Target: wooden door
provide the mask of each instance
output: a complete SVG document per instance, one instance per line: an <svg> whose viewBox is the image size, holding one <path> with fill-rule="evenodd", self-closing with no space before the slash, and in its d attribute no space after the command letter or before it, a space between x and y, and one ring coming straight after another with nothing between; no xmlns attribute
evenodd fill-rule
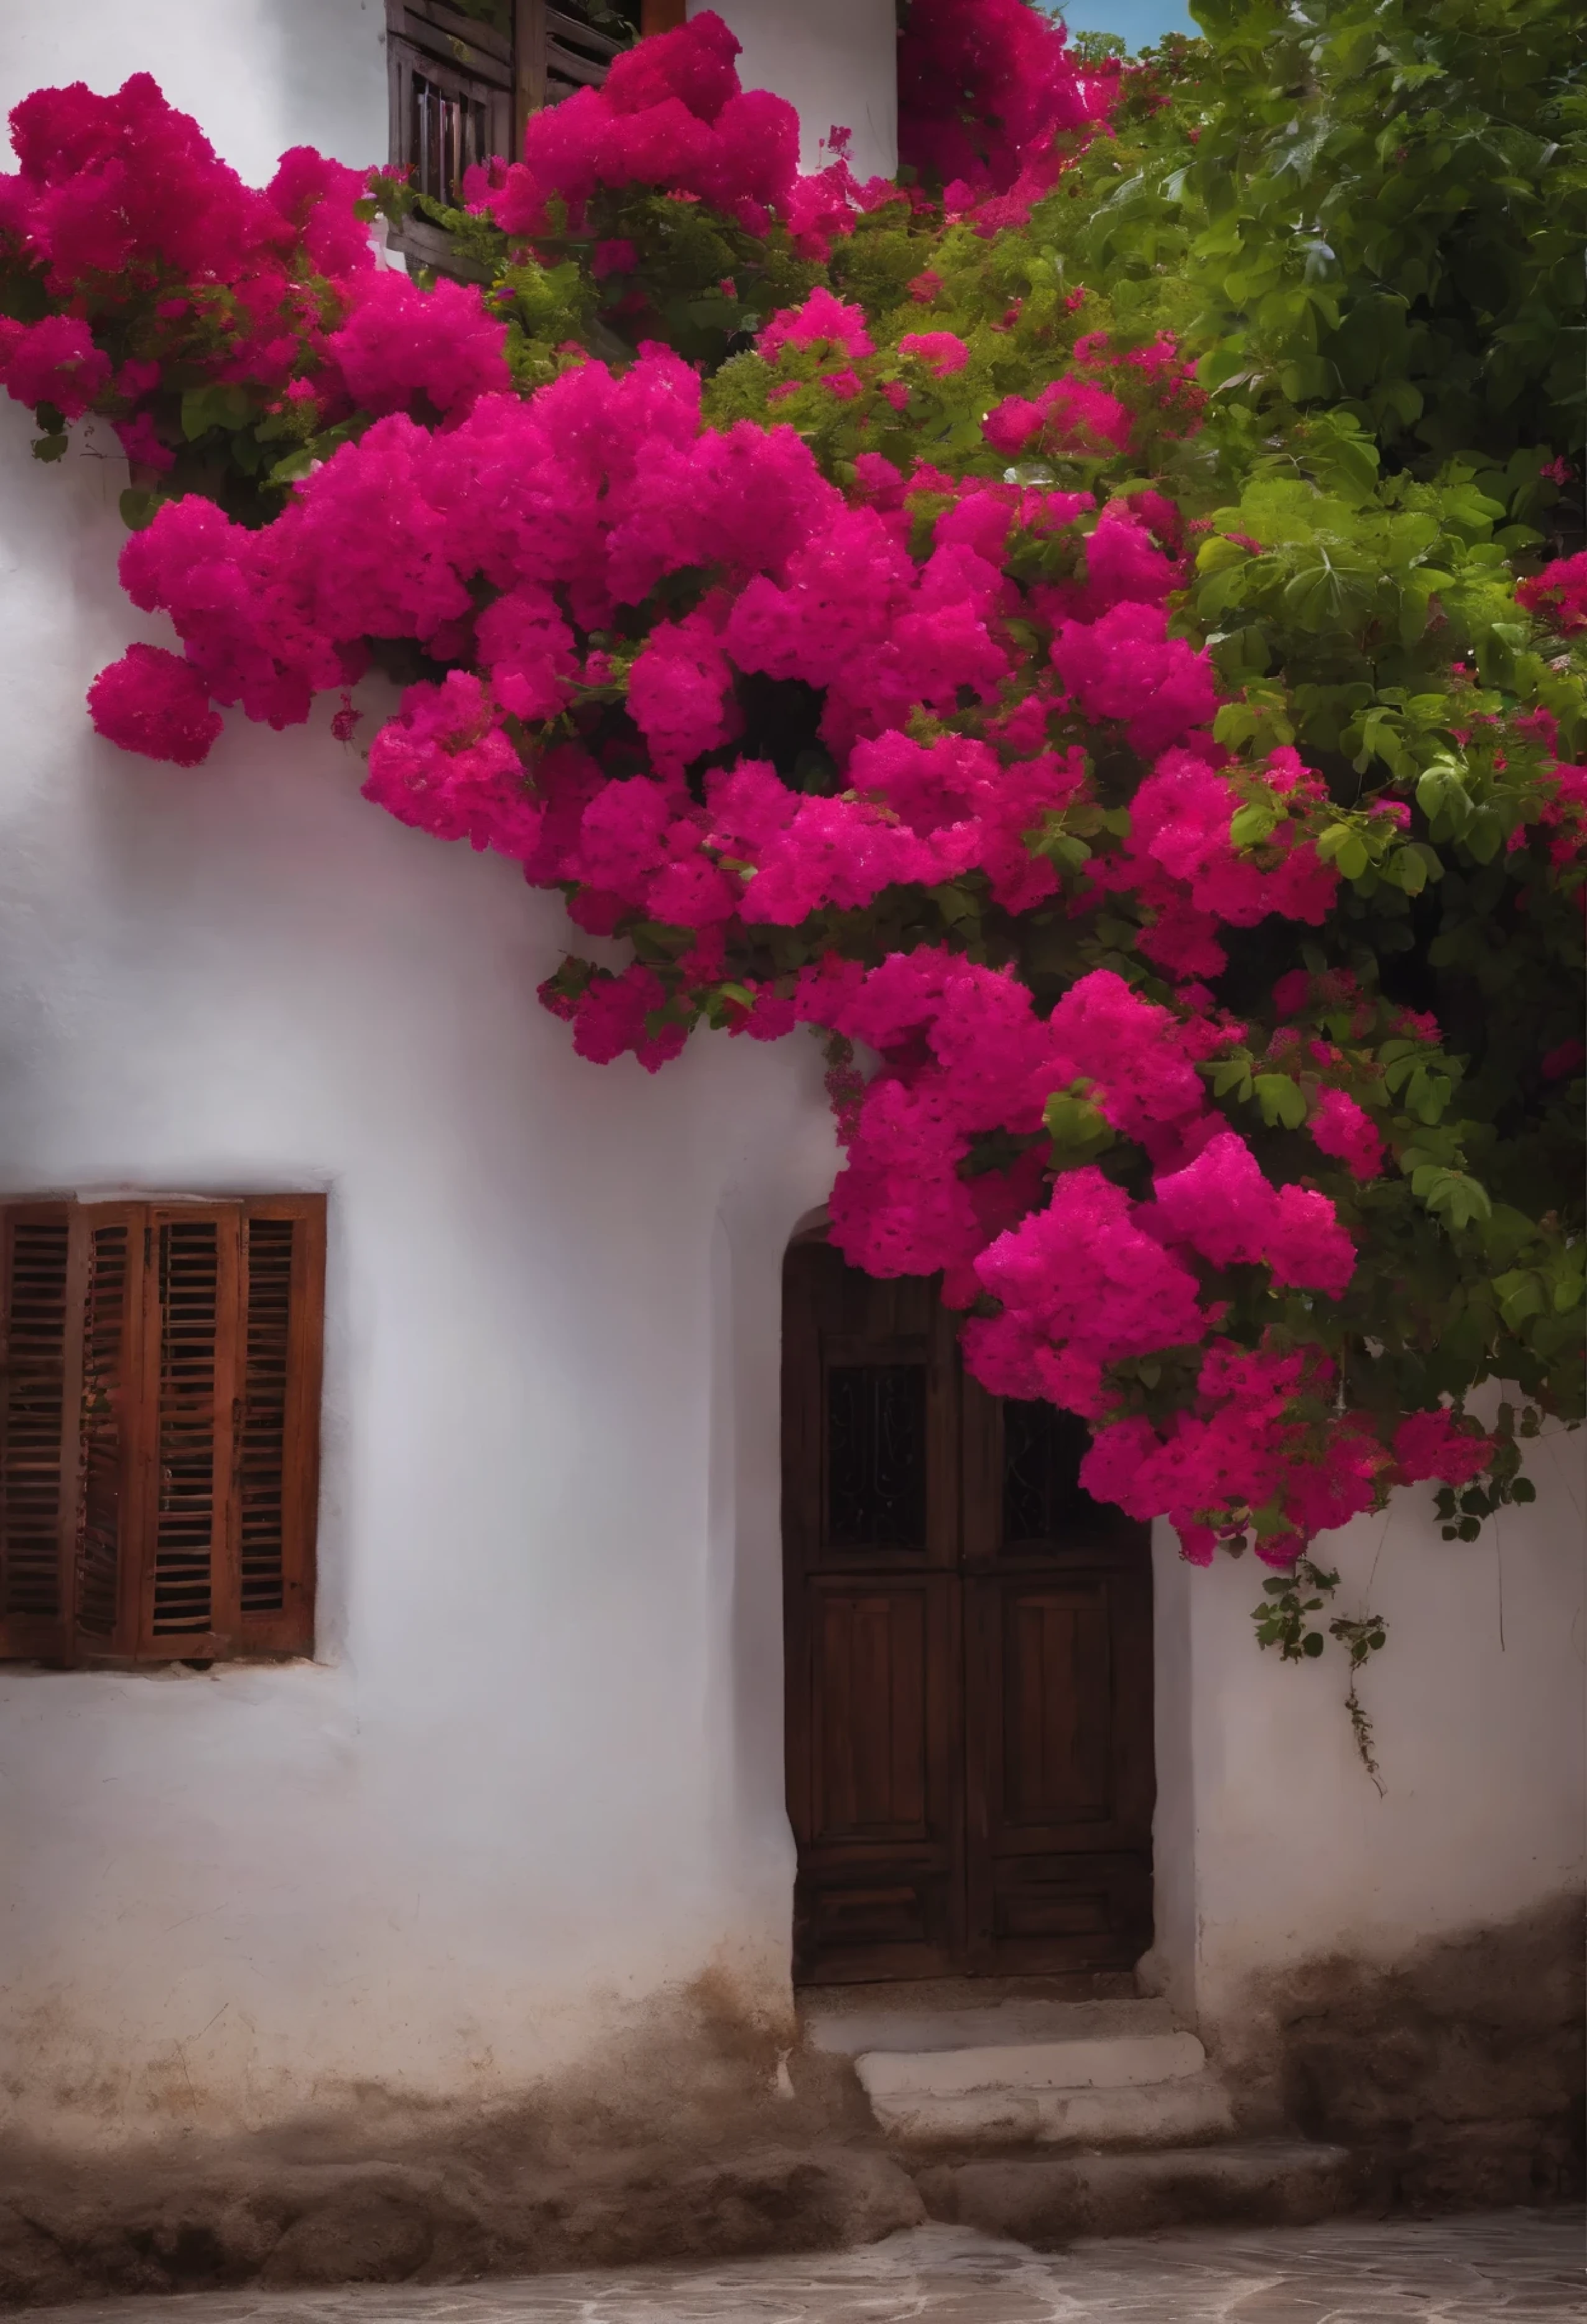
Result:
<svg viewBox="0 0 1587 2324"><path fill-rule="evenodd" d="M788 1798L800 1857L795 1897L795 1976L804 1983L1130 1967L1151 1941L1151 1822L1152 1802L1151 1579L1146 1531L1088 1499L1077 1480L1085 1430L1049 1406L993 1399L962 1373L953 1320L925 1280L872 1281L821 1241L791 1250L785 1276L784 1464Z"/></svg>

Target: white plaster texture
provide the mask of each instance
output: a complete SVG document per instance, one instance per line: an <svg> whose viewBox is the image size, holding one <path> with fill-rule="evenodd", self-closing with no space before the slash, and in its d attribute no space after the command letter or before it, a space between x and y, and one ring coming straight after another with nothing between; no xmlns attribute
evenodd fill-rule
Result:
<svg viewBox="0 0 1587 2324"><path fill-rule="evenodd" d="M765 2009L785 2005L791 1846L779 1796L775 1388L780 1251L830 1182L834 1156L814 1044L704 1043L661 1077L583 1064L533 995L567 937L558 904L526 890L514 867L409 835L358 798L359 762L324 727L278 737L234 722L206 767L188 774L121 756L87 728L83 687L139 624L115 590L117 466L83 444L53 473L28 459L26 415L0 412L0 618L10 746L0 763L1 1181L9 1191L129 1184L198 1192L324 1185L331 1195L319 1665L165 1678L0 1671L0 1858L15 1869L0 1917L1 2083L36 2127L161 2111L257 2118L370 2080L413 2093L491 2093L570 2059L650 1996L720 1967ZM736 1561L751 1543L765 1572L739 1585Z"/></svg>
<svg viewBox="0 0 1587 2324"><path fill-rule="evenodd" d="M114 89L133 72L152 71L171 103L196 116L220 152L252 184L265 184L288 147L308 143L352 167L385 159L388 128L383 0L215 0L207 7L190 0L63 0L57 7L9 6L0 10L0 98L5 112L32 88L82 80L96 90Z"/></svg>
<svg viewBox="0 0 1587 2324"><path fill-rule="evenodd" d="M1386 1512L1318 1539L1315 1557L1343 1578L1333 1609L1351 1617L1371 1609L1388 1620L1388 1645L1360 1675L1359 1697L1372 1722L1384 1792L1381 1797L1357 1756L1344 1702L1349 1674L1340 1648L1298 1666L1255 1649L1250 1618L1267 1572L1250 1556L1200 1572L1185 1565L1166 1524L1156 1538L1158 1814L1154 1839L1159 1940L1145 1971L1208 2033L1235 2049L1256 1979L1328 1952L1388 1964L1417 1941L1507 1921L1581 1886L1587 1798L1583 1764L1583 1437L1552 1425L1527 1455L1538 1501L1500 1513L1474 1545L1443 1541L1427 1486L1398 1493Z"/></svg>
<svg viewBox="0 0 1587 2324"><path fill-rule="evenodd" d="M0 404L0 634L8 748L0 762L1 1186L329 1189L331 1215L318 1666L126 1677L0 1671L0 1860L19 1868L0 1910L0 2080L17 2123L62 2136L161 2120L254 2121L372 2082L411 2095L490 2096L578 2056L651 1998L717 1968L761 2009L786 2008L792 1844L781 1800L776 1370L781 1250L830 1181L834 1152L814 1045L704 1044L664 1075L583 1065L534 995L571 936L557 900L527 891L513 866L409 835L358 798L359 761L316 724L279 737L235 720L206 766L188 775L122 755L91 733L85 686L133 634L170 641L116 588L123 466L105 431L83 430L57 471L29 459L30 416ZM0 20L0 101L77 78L105 88L145 68L256 182L288 144L314 140L353 162L384 153L385 69L375 0L161 0L134 13L78 0ZM739 1582L745 1544L766 1569Z"/></svg>
<svg viewBox="0 0 1587 2324"><path fill-rule="evenodd" d="M894 0L690 0L691 17L711 5L743 43L738 67L745 88L770 88L794 105L801 118L803 166L807 171L823 168L835 158L829 141L832 128L849 128L853 135L848 156L858 179L894 175L897 164L897 36Z"/></svg>

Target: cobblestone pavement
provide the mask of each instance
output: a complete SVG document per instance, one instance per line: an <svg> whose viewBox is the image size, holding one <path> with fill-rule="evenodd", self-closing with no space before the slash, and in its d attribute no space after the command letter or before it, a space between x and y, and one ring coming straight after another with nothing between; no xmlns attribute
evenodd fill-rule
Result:
<svg viewBox="0 0 1587 2324"><path fill-rule="evenodd" d="M67 2324L1520 2324L1520 2319L1587 2319L1581 2213L1513 2211L1451 2220L1335 2221L1313 2228L1183 2233L1084 2244L1048 2255L952 2227L930 2226L856 2252L697 2267L592 2272L450 2287L386 2286L277 2293L253 2292L87 2303L23 2314Z"/></svg>

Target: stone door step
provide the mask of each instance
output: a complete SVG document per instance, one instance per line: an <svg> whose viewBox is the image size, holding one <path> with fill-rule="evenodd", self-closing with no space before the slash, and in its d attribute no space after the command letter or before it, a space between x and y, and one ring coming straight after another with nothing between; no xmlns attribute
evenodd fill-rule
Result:
<svg viewBox="0 0 1587 2324"><path fill-rule="evenodd" d="M1278 2140L1101 2154L1023 2156L933 2163L914 2173L930 2216L1031 2244L1052 2246L1083 2235L1125 2235L1204 2221L1307 2225L1349 2208L1355 2194L1353 2159L1344 2148L1301 2141Z"/></svg>
<svg viewBox="0 0 1587 2324"><path fill-rule="evenodd" d="M877 2098L954 2097L994 2089L1105 2090L1170 2081L1199 2073L1206 2064L1204 2047L1195 2035L1180 2029L1158 2032L1100 2034L1087 2037L933 2048L912 2052L872 2051L856 2057L857 2072L874 2102Z"/></svg>
<svg viewBox="0 0 1587 2324"><path fill-rule="evenodd" d="M1174 2032L1175 2022L1170 2005L1164 2000L1120 1997L1072 2000L1025 1996L982 1998L967 1995L961 1983L953 1998L925 2002L895 1987L878 1996L876 1988L831 1989L805 1995L800 2006L804 2041L814 2051L855 2057L866 2052L931 2052Z"/></svg>
<svg viewBox="0 0 1587 2324"><path fill-rule="evenodd" d="M1068 2086L1010 2081L959 2091L876 2089L866 2076L867 2059L856 2061L878 2125L890 2136L906 2144L1039 2144L1067 2147L1151 2147L1225 2137L1234 2128L1229 2096L1220 2079L1206 2070L1154 2081Z"/></svg>
<svg viewBox="0 0 1587 2324"><path fill-rule="evenodd" d="M1229 2098L1221 2080L1208 2070L1201 2042L1187 2030L1121 2015L1111 2024L1069 2022L1061 2038L982 2040L910 2050L881 2049L859 2052L854 2066L878 2124L889 2135L906 2143L1033 2143L1069 2145L1164 2146L1225 2135L1233 2127Z"/></svg>

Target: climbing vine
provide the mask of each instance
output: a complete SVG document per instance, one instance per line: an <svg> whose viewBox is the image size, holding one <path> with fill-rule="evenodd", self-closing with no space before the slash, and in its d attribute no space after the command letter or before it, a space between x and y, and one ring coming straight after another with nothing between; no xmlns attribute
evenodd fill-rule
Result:
<svg viewBox="0 0 1587 2324"><path fill-rule="evenodd" d="M738 83L734 37L710 14L623 52L606 83L531 119L522 160L472 171L460 211L418 204L453 238L455 279L417 281L376 263L369 226L415 208L407 184L292 152L265 190L245 189L151 82L39 92L12 116L20 173L0 186L0 364L54 460L87 413L113 426L131 465L121 576L134 604L168 616L181 650L137 644L94 682L94 722L124 748L197 766L231 708L284 729L329 695L344 738L371 725L365 795L414 828L507 855L628 964L572 954L542 992L585 1057L663 1067L699 1026L759 1041L812 1027L827 1044L845 1161L831 1195L833 1240L871 1273L940 1275L971 1371L998 1395L1050 1399L1091 1425L1086 1487L1139 1517L1169 1516L1193 1563L1248 1543L1271 1568L1257 1632L1290 1659L1323 1651L1313 1539L1418 1480L1437 1484L1447 1537L1529 1491L1520 1441L1582 1411L1581 936L1587 732L1580 320L1565 283L1587 188L1579 45L1560 0L1451 0L1434 25L1394 0L1204 1L1205 43L1170 42L1138 63L1082 52L1021 0L912 0L904 18L900 181L857 180L835 126L829 169L803 176L791 109ZM1349 1657L1357 1743L1376 1773L1353 1677L1384 1637L1374 1616L1328 1625ZM1483 1428L1465 1400L1491 1379L1522 1392Z"/></svg>

